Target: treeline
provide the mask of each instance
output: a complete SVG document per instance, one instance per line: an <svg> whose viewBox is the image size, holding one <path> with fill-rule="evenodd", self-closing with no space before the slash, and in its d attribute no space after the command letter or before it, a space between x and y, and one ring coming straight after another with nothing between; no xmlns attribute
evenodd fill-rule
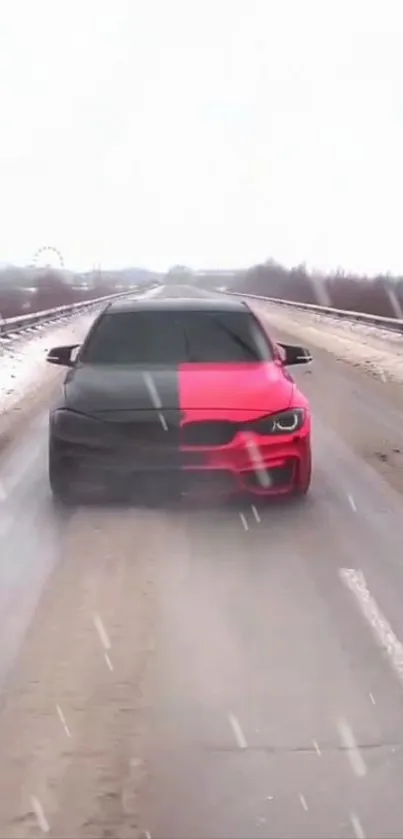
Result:
<svg viewBox="0 0 403 839"><path fill-rule="evenodd" d="M238 273L227 287L248 293L299 302L324 305L339 309L368 313L388 317L403 317L403 277L395 277L387 274L370 277L346 273L342 271L328 275L308 272L303 264L290 270L271 260L266 263Z"/></svg>
<svg viewBox="0 0 403 839"><path fill-rule="evenodd" d="M290 269L270 260L245 271L223 272L198 272L177 265L164 276L165 282L177 284L199 284L211 290L224 287L249 293L298 302L318 304L346 310L369 313L389 317L403 317L403 277L394 277L388 274L371 277L346 273L342 271L327 275L309 272L304 265ZM138 286L146 286L161 281L162 275L144 269L132 268L119 271L95 271L81 274L50 268L20 268L12 266L0 269L0 318L8 318L101 297Z"/></svg>
<svg viewBox="0 0 403 839"><path fill-rule="evenodd" d="M148 284L159 278L154 273L139 269L131 269L120 271L99 271L82 274L48 268L28 268L8 267L0 270L0 317L3 319L45 310L82 301L89 300L126 290L134 286Z"/></svg>

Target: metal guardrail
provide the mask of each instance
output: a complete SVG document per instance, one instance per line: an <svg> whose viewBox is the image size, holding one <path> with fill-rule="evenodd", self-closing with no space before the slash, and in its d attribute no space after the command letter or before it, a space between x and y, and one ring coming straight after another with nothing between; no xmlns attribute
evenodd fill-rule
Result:
<svg viewBox="0 0 403 839"><path fill-rule="evenodd" d="M388 330L403 333L403 319L375 315L367 313L348 311L350 310L341 310L316 304L309 304L269 297L266 297L239 292L233 292L226 290L224 293L235 296L254 299L279 305L286 307L308 311L319 314L322 314L341 319L364 323Z"/></svg>
<svg viewBox="0 0 403 839"><path fill-rule="evenodd" d="M231 291L222 289L221 293L274 304L294 309L298 309L326 315L339 319L349 320L364 323L388 330L403 333L403 319L380 316L371 314L346 310L341 310L316 304L310 304L276 298ZM12 333L16 333L35 325L56 320L64 315L71 314L103 303L113 299L129 295L137 291L139 287L133 287L132 289L99 298L85 300L39 312L35 312L6 319L0 319L0 336Z"/></svg>
<svg viewBox="0 0 403 839"><path fill-rule="evenodd" d="M89 299L43 311L40 311L5 319L0 319L0 337L12 333L17 333L32 326L53 321L65 315L71 314L109 301L113 299L129 295L138 290L138 287L133 287L132 289L99 298Z"/></svg>

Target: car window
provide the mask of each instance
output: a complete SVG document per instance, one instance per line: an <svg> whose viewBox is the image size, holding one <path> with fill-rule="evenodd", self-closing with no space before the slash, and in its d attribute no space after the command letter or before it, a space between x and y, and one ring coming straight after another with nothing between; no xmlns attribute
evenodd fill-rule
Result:
<svg viewBox="0 0 403 839"><path fill-rule="evenodd" d="M101 364L157 364L251 362L273 359L273 351L259 322L249 312L159 311L139 311L105 314L99 321L83 348L80 358L80 363Z"/></svg>

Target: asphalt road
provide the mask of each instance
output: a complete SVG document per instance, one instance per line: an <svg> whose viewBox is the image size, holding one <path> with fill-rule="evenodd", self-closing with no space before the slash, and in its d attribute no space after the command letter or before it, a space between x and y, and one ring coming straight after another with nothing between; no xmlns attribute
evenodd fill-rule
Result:
<svg viewBox="0 0 403 839"><path fill-rule="evenodd" d="M161 510L86 507L62 518L54 513L46 481L46 404L42 405L0 465L0 677L3 688L0 712L0 837L151 837L155 839L204 839L254 837L399 837L403 836L402 750L403 614L402 496L395 463L376 458L387 447L403 450L401 416L390 394L347 365L335 365L322 351L310 369L294 373L313 403L315 456L312 492L304 503Z"/></svg>

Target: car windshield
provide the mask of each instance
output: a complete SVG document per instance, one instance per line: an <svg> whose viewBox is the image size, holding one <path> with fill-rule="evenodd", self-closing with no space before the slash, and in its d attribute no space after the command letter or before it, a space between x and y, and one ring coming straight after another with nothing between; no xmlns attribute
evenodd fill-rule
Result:
<svg viewBox="0 0 403 839"><path fill-rule="evenodd" d="M187 311L141 311L106 314L101 318L83 349L80 361L84 363L111 365L126 364L157 365L188 363L240 363L273 360L273 351L259 323L249 312Z"/></svg>

